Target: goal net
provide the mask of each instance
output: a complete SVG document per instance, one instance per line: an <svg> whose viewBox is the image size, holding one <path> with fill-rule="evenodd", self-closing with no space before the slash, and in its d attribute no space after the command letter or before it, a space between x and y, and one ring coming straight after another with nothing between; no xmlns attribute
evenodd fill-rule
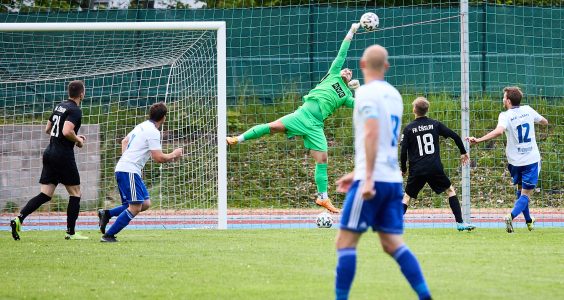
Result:
<svg viewBox="0 0 564 300"><path fill-rule="evenodd" d="M1 145L0 154L0 202L6 211L16 211L40 191L38 181L42 166L41 155L50 139L43 129L54 106L67 98L66 87L71 80L84 80L86 96L80 107L83 111L82 126L79 133L86 136L85 148L75 150L81 181L82 198L81 205L82 214L78 221L79 228L93 227L98 223L94 212L100 208L111 208L121 204L114 176L114 168L121 154L120 141L138 124L147 119L149 106L161 100L167 104L169 112L161 131L163 151L167 153L178 147L184 148L185 158L175 163L159 164L149 161L143 171L143 177L151 197L152 208L138 217L131 227L158 228L225 227L225 171L225 144L225 22L164 22L157 23L2 24L0 39L0 113L3 117L0 132ZM68 197L62 184L51 201L26 220L26 224L45 229L63 227Z"/></svg>

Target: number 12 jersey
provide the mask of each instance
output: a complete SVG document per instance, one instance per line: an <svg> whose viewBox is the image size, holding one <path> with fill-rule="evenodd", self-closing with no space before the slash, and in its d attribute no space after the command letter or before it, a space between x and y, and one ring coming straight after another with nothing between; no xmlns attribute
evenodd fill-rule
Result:
<svg viewBox="0 0 564 300"><path fill-rule="evenodd" d="M512 108L499 114L498 121L498 125L504 128L507 139L506 154L509 164L516 166L523 166L532 164L540 161L540 153L536 142L534 125L543 119L534 109L527 105Z"/></svg>

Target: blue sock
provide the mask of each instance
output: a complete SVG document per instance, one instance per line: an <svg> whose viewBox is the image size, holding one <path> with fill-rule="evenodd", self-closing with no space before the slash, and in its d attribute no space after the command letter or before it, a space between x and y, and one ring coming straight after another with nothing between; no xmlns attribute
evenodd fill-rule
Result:
<svg viewBox="0 0 564 300"><path fill-rule="evenodd" d="M124 204L116 207L109 210L110 214L110 217L119 216L124 210L128 208L128 203L126 203Z"/></svg>
<svg viewBox="0 0 564 300"><path fill-rule="evenodd" d="M523 209L523 215L525 219L526 223L531 223L532 221L532 219L530 215L529 206L527 202L527 206Z"/></svg>
<svg viewBox="0 0 564 300"><path fill-rule="evenodd" d="M517 200L511 213L512 217L514 218L516 217L528 206L529 198L527 195L521 195ZM529 217L530 219L530 214Z"/></svg>
<svg viewBox="0 0 564 300"><path fill-rule="evenodd" d="M354 277L356 268L356 248L344 248L337 250L338 260L336 269L335 292L336 296L336 300L347 300Z"/></svg>
<svg viewBox="0 0 564 300"><path fill-rule="evenodd" d="M414 255L406 245L402 245L394 252L393 257L399 265L402 273L409 283L420 299L430 299L430 292L426 283L421 269L416 257Z"/></svg>
<svg viewBox="0 0 564 300"><path fill-rule="evenodd" d="M528 223L532 222L532 218L531 218L529 210L529 206L527 202L527 206L523 209L523 215L525 219L526 223ZM521 195L521 190L518 189L516 193L517 197L517 199L519 199Z"/></svg>
<svg viewBox="0 0 564 300"><path fill-rule="evenodd" d="M127 209L120 214L115 222L110 228L110 229L106 231L106 235L110 236L115 235L120 232L123 228L125 228L134 217Z"/></svg>

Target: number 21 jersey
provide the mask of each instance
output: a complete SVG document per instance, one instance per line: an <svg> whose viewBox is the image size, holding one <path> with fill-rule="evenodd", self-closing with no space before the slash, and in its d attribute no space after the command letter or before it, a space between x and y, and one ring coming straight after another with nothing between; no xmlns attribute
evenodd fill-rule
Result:
<svg viewBox="0 0 564 300"><path fill-rule="evenodd" d="M49 119L52 123L52 127L50 133L50 146L54 148L55 151L68 151L72 152L74 147L74 143L66 138L63 134L64 123L67 121L72 122L75 126L74 131L77 135L81 125L82 112L78 105L73 100L66 100L57 105L54 109Z"/></svg>

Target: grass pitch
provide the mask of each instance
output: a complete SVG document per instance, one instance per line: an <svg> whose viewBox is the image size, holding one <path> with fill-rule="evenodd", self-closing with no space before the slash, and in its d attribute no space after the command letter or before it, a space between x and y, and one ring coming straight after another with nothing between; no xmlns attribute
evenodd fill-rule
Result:
<svg viewBox="0 0 564 300"><path fill-rule="evenodd" d="M334 270L336 261L334 246L335 230L306 229L298 230L230 230L224 231L202 230L151 231L127 230L119 236L121 242L114 244L101 244L97 232L82 232L92 238L87 241L65 241L61 231L23 231L22 241L14 242L7 231L0 236L0 299L288 299L331 299L333 295ZM563 299L564 229L543 229L531 232L519 228L515 234L508 234L500 229L479 229L471 233L461 233L447 229L410 229L405 233L406 242L418 257L435 299ZM350 299L415 299L416 297L402 276L395 262L382 251L375 235L367 232L360 243L356 277Z"/></svg>

